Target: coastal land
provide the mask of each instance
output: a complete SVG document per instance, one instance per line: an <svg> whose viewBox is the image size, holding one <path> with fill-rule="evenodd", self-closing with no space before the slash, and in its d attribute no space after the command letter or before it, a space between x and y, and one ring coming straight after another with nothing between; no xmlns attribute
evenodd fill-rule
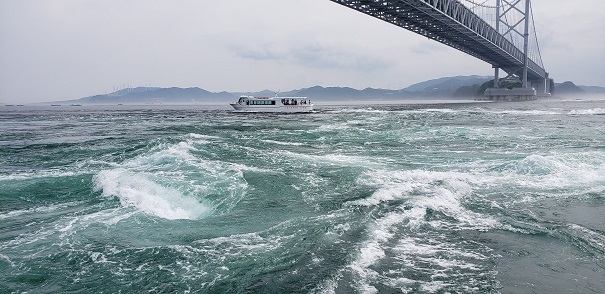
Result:
<svg viewBox="0 0 605 294"><path fill-rule="evenodd" d="M68 100L48 102L39 104L63 105L116 104L207 104L224 103L236 100L239 96L246 95L271 97L277 95L284 97L301 96L323 102L356 101L371 101L380 102L414 100L472 100L480 97L485 89L493 84L493 77L473 75L468 76L443 77L414 84L402 89L365 88L360 90L348 87L328 86L315 86L282 92L267 89L253 92L213 92L197 87L182 88L176 87L163 88L159 87L129 87L108 93ZM553 96L576 97L587 95L605 95L605 87L593 86L579 86L569 81L554 84ZM500 81L505 86L514 87L516 82ZM15 105L3 104L8 107Z"/></svg>

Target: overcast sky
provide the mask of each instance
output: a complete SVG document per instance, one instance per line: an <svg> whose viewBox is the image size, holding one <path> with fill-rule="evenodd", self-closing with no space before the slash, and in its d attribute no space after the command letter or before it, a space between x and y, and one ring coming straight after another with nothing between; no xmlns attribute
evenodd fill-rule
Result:
<svg viewBox="0 0 605 294"><path fill-rule="evenodd" d="M285 91L318 85L325 86L345 86L361 89L368 87L400 89L421 81L447 76L466 75L494 75L490 65L443 45L327 0L107 0L0 0L0 102L7 103L45 102L72 99L109 92L121 86L198 87L211 91L257 91L265 89ZM570 80L578 84L605 86L605 0L533 0L532 4L544 63L552 78L559 82Z"/></svg>

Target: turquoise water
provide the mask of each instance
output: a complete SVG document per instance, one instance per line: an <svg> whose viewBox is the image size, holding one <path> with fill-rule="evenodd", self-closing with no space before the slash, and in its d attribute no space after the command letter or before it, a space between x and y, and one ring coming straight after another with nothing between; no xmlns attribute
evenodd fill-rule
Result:
<svg viewBox="0 0 605 294"><path fill-rule="evenodd" d="M285 115L263 114L235 114L223 106L144 106L0 107L0 293L118 293L156 292L221 293L499 293L600 293L605 292L605 100L551 100L517 103L413 104L386 105L318 105L316 113Z"/></svg>

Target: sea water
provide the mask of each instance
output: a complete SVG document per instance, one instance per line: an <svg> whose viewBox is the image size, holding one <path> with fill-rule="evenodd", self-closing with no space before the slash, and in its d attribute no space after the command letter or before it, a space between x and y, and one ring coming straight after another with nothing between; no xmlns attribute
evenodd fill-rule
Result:
<svg viewBox="0 0 605 294"><path fill-rule="evenodd" d="M605 99L551 99L517 103L472 103L319 105L311 114L235 114L223 106L33 106L0 108L0 293L132 293L155 292L212 293L556 293L601 293L605 291Z"/></svg>

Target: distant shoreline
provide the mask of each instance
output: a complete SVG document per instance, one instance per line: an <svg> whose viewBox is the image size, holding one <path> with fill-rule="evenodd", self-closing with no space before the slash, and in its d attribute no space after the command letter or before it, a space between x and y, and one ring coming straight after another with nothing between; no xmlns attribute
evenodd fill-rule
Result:
<svg viewBox="0 0 605 294"><path fill-rule="evenodd" d="M44 108L61 110L70 109L76 110L91 107L99 107L115 109L138 107L148 108L165 107L177 107L177 108L194 106L205 107L209 107L212 109L220 109L231 110L228 100L223 102L208 102L186 103L125 103L121 104L107 103L95 103L76 105L69 104L43 103L19 104L20 105L8 104L0 105L1 109L6 110L10 109L37 108ZM367 106L406 105L444 105L467 104L474 104L495 103L492 101L481 101L470 99L420 99L382 100L324 100L315 100L313 103L318 106ZM559 96L540 98L536 101L598 101L605 100L605 95L583 95L577 96L563 97Z"/></svg>
<svg viewBox="0 0 605 294"><path fill-rule="evenodd" d="M233 102L242 95L251 96L286 96L307 97L315 103L326 102L332 103L336 102L351 103L351 101L370 101L374 104L394 103L402 103L407 104L411 100L415 101L426 100L472 100L481 95L481 89L491 81L492 77L486 76L458 76L435 79L417 83L401 90L390 89L368 88L360 90L348 87L332 87L316 86L283 92L277 92L269 90L254 92L212 92L196 87L186 88L172 87L168 88L148 87L125 88L108 94L101 94L70 100L29 103L30 104L51 104L55 106L74 105L115 105L119 104L140 105L170 105L174 104L185 105L213 105ZM578 86L571 82L564 82L555 85L553 96L576 97L605 96L605 87L591 86ZM3 103L7 106L23 105L22 101L12 103Z"/></svg>

